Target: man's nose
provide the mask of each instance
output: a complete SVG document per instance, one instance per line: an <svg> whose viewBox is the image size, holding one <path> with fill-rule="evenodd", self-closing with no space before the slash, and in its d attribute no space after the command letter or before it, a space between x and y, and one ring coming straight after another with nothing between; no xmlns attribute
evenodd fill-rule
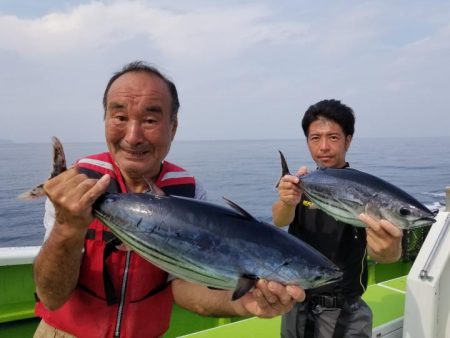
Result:
<svg viewBox="0 0 450 338"><path fill-rule="evenodd" d="M138 144L142 142L144 137L144 134L141 125L138 121L129 121L127 126L125 138L126 140L129 144Z"/></svg>
<svg viewBox="0 0 450 338"><path fill-rule="evenodd" d="M325 150L329 149L329 140L328 142L327 138L322 138L320 141L320 142L319 146L321 150Z"/></svg>

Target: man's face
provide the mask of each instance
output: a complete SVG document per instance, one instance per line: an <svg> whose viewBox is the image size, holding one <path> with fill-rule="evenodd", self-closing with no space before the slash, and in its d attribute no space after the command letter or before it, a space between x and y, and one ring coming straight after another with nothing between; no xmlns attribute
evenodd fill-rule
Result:
<svg viewBox="0 0 450 338"><path fill-rule="evenodd" d="M340 125L334 121L322 118L319 119L311 123L308 130L308 135L307 142L309 150L313 159L319 167L326 168L342 168L346 163L345 156L352 139L352 135L345 135Z"/></svg>
<svg viewBox="0 0 450 338"><path fill-rule="evenodd" d="M107 146L114 159L118 164L125 179L140 180L144 177L148 179L154 178L159 172L161 163L168 153L177 128L177 122L171 120L171 97L167 84L157 76L144 72L128 72L116 79L111 86L107 95L105 121L105 130Z"/></svg>

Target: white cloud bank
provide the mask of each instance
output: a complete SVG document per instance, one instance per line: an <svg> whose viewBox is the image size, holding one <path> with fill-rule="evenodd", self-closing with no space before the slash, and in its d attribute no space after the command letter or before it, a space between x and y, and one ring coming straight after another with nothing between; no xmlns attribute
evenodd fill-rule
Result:
<svg viewBox="0 0 450 338"><path fill-rule="evenodd" d="M21 141L47 141L53 133L69 141L83 140L94 141L102 140L101 97L107 78L127 62L140 58L154 63L176 81L182 101L178 139L291 138L300 136L299 118L309 105L323 98L338 98L353 107L357 114L357 135L368 136L444 136L449 134L450 116L446 101L450 63L450 5L442 1L404 3L387 1L374 2L344 1L324 4L305 1L276 1L212 4L208 2L175 2L160 4L148 1L97 1L73 5L41 14L24 16L19 13L0 11L0 60L2 67L0 90L3 94L1 137Z"/></svg>

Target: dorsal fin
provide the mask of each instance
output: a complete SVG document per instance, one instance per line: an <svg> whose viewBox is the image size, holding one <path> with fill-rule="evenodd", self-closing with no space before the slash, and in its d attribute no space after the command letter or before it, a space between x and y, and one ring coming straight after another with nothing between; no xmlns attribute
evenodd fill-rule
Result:
<svg viewBox="0 0 450 338"><path fill-rule="evenodd" d="M241 215L247 218L253 220L257 220L253 216L241 207L232 201L226 198L227 197L222 197L230 207L231 207L235 210Z"/></svg>

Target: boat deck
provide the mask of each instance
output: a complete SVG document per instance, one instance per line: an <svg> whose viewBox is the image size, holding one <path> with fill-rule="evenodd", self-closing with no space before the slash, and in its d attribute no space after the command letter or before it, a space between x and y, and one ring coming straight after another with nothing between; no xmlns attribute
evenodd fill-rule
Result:
<svg viewBox="0 0 450 338"><path fill-rule="evenodd" d="M406 276L401 277L368 286L363 298L369 305L373 312L373 324L374 328L379 327L400 319L403 317L405 298L406 280ZM214 328L183 336L181 337L190 338L209 338L248 337L271 338L279 336L281 321L281 317L276 317L271 319L252 318L231 323Z"/></svg>
<svg viewBox="0 0 450 338"><path fill-rule="evenodd" d="M0 337L31 337L34 330L39 320L34 317L34 287L31 264L40 247L28 247L26 248L0 248L1 263L0 268L0 321ZM172 317L172 324L164 337L168 338L181 337L228 337L232 336L243 337L270 337L279 336L280 317L272 319L260 319L224 318L202 317L179 308L175 305ZM393 316L401 316L403 312L405 282L405 278L390 280L395 277L406 275L410 269L411 263L398 262L391 264L375 264L369 261L369 286L363 298L367 300L374 312L374 325L378 326L388 321ZM391 281L382 283L386 280Z"/></svg>
<svg viewBox="0 0 450 338"><path fill-rule="evenodd" d="M0 293L0 336L11 337L31 337L38 322L33 310L35 301L33 295L34 289L31 262L38 248L34 248L24 261L17 261L17 255L7 249L0 249L4 257L10 255L16 257L13 261L6 260L0 268L0 290L5 291ZM183 337L273 337L279 335L280 323L280 317L269 319L216 318L210 317L202 317L179 308L175 305L172 320L172 324L164 338ZM406 275L411 265L399 262L392 264L369 264L369 286L363 297L370 305L374 313L374 326L380 326L392 319L402 316L404 303L405 277L390 279L391 278ZM380 282L387 279L391 280L384 282Z"/></svg>

